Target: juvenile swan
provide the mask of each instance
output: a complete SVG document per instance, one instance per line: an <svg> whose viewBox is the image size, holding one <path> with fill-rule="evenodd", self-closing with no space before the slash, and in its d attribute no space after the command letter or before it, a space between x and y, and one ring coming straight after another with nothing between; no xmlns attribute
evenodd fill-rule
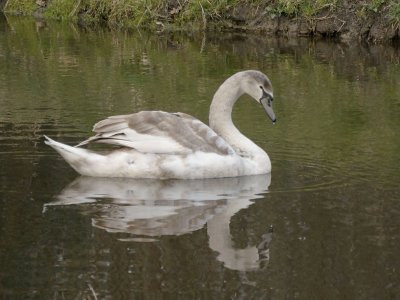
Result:
<svg viewBox="0 0 400 300"><path fill-rule="evenodd" d="M209 126L189 115L182 113L171 113L160 111L144 111L128 115L112 116L95 124L93 130L96 134L74 147L63 144L53 140L46 136L46 144L52 147L79 173L86 176L107 177L157 178L165 179L170 178L191 179L229 177L263 174L271 172L271 162L266 152L246 137L234 126L231 116L233 106L239 97L244 94L248 94L262 105L272 122L277 121L272 107L273 97L273 92L271 83L267 76L258 71L248 70L237 73L230 77L219 87L214 96L210 107L209 120ZM80 147L91 142L104 143L120 146L120 148L107 154L97 153Z"/></svg>

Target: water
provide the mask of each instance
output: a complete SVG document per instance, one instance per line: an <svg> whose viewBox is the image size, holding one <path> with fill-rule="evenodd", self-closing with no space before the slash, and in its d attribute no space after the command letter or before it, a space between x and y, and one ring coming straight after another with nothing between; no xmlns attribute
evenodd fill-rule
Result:
<svg viewBox="0 0 400 300"><path fill-rule="evenodd" d="M85 30L66 24L45 24L27 19L2 18L0 29L0 296L5 299L95 299L169 299L400 299L400 262L398 258L400 235L400 50L390 46L370 46L306 40L271 39L243 34L152 34L141 32L112 32L103 29ZM78 176L54 151L43 143L43 134L73 145L89 136L93 124L107 116L145 110L183 111L206 121L210 99L221 81L241 69L259 69L268 74L274 86L277 125L272 125L258 105L244 98L234 109L234 120L241 131L265 149L271 157L273 170L271 175L213 180L175 181L82 178Z"/></svg>

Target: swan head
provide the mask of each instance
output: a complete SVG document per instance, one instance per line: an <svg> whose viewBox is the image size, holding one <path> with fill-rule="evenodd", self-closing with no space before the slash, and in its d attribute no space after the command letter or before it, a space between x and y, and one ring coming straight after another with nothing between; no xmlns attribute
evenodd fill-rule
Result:
<svg viewBox="0 0 400 300"><path fill-rule="evenodd" d="M246 80L243 80L242 88L243 92L249 95L262 105L266 113L273 123L277 122L275 114L273 110L273 90L271 82L267 76L261 72L253 70L239 72L238 74L242 73L241 75Z"/></svg>

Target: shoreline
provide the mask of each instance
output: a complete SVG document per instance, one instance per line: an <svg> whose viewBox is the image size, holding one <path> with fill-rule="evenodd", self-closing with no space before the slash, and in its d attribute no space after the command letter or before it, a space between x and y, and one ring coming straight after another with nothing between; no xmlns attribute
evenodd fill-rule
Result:
<svg viewBox="0 0 400 300"><path fill-rule="evenodd" d="M106 1L89 2L82 0L0 0L0 8L5 14L20 15L31 15L38 19L53 19L77 23L83 26L96 26L102 23L113 28L145 28L157 31L177 31L198 30L256 32L270 36L311 37L333 38L342 41L350 41L355 40L373 43L395 43L400 41L400 4L392 0L371 0L360 3L349 3L345 0L323 0L311 2L307 0L297 0L295 7L288 5L295 0L261 1L254 1L250 4L243 0L226 1L220 0L201 1L195 2L187 0L152 1L149 5L128 0L121 1L116 5Z"/></svg>

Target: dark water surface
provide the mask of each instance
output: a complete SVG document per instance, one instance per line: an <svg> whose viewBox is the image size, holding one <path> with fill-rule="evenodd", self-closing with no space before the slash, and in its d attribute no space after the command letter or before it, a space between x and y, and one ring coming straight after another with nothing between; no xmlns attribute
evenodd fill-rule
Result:
<svg viewBox="0 0 400 300"><path fill-rule="evenodd" d="M171 299L400 299L400 51L390 46L370 46L306 40L269 39L241 34L193 35L110 32L106 30L83 30L68 24L43 24L23 19L0 19L0 299L95 299ZM259 69L268 74L274 84L276 123L274 127L257 104L243 98L234 110L234 120L240 130L270 153L273 168L272 175L214 180L176 181L80 178L51 148L43 144L44 134L66 143L76 143L89 136L93 123L110 115L146 110L182 111L207 121L209 103L217 87L228 76L242 69Z"/></svg>

